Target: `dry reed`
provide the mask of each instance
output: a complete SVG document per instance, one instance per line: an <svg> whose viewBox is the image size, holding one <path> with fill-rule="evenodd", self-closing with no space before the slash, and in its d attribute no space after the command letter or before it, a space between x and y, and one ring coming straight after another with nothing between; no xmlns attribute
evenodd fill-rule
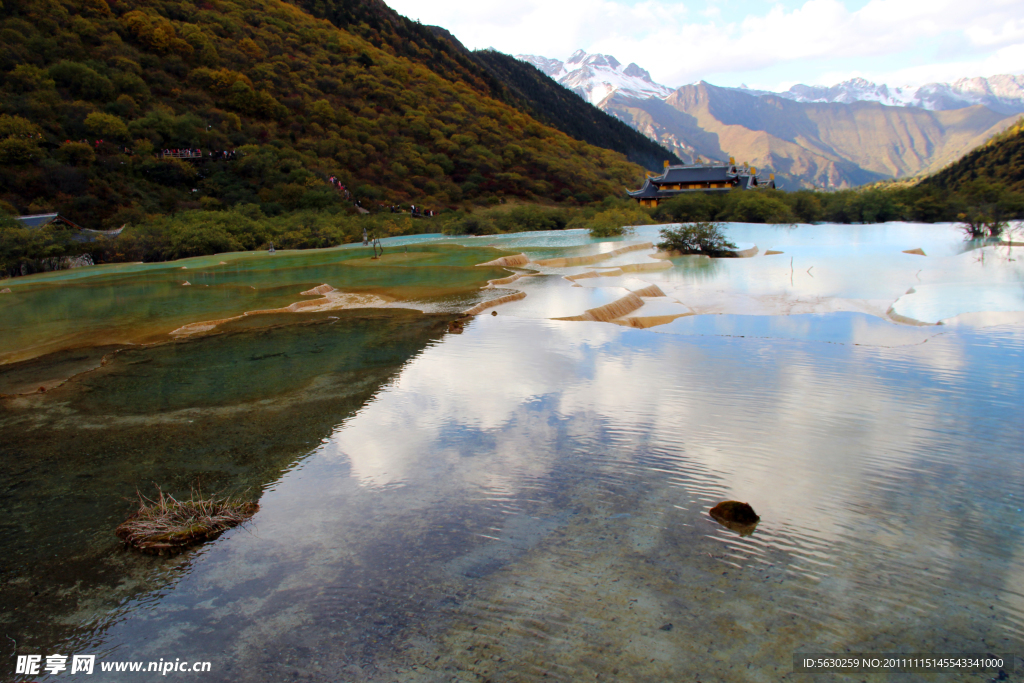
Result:
<svg viewBox="0 0 1024 683"><path fill-rule="evenodd" d="M215 537L225 530L243 523L253 516L259 509L258 503L240 501L229 499L202 498L198 492L193 491L189 500L181 501L158 489L159 494L156 499L148 499L139 493L139 509L115 529L115 534L126 544L142 551L161 554L178 552L190 546Z"/></svg>

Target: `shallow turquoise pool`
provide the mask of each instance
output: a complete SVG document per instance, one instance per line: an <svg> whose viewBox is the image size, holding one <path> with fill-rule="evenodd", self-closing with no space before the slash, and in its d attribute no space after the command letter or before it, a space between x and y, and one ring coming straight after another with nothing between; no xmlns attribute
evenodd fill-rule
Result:
<svg viewBox="0 0 1024 683"><path fill-rule="evenodd" d="M669 269L606 278L625 289L650 281L695 313L646 330L608 323L552 320L553 314L610 301L616 287L575 287L561 275L652 261L643 250L577 269L531 268L546 273L521 283L527 297L470 320L461 334L447 331L451 315L394 308L278 315L258 324L239 320L208 336L111 352L105 364L44 392L8 397L0 403L3 530L0 599L9 637L4 654L96 654L98 662L175 660L210 661L212 681L663 680L864 680L867 675L793 674L793 653L1024 653L1024 429L1017 415L1024 396L1024 331L1011 298L997 317L971 316L949 288L959 281L1011 287L1019 273L1014 248L965 249L951 226L859 226L842 244L839 227L731 227L735 240L758 244L758 257L701 263L681 258ZM121 549L111 530L133 507L126 499L157 484L165 490L243 492L262 506L250 524L176 557L141 556ZM921 278L921 293L961 318L944 325L911 325L885 315L905 296L905 279ZM582 235L503 237L538 258L596 250ZM708 509L720 500L748 501L762 518L752 535L741 536L710 519ZM987 680L999 674L897 674L868 680ZM153 680L151 675L70 676L66 671L53 680ZM53 367L97 366L89 359L53 358ZM419 300L425 310L444 310L445 294Z"/></svg>

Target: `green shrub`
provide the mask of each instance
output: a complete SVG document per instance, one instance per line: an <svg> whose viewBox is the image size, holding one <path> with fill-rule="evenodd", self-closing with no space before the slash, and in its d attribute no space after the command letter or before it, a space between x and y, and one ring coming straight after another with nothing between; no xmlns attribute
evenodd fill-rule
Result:
<svg viewBox="0 0 1024 683"><path fill-rule="evenodd" d="M653 212L655 219L661 222L711 221L716 219L726 198L720 194L713 195L702 192L691 192L693 193L682 194L660 204Z"/></svg>
<svg viewBox="0 0 1024 683"><path fill-rule="evenodd" d="M85 117L84 123L87 129L91 132L104 138L118 140L126 140L129 135L128 127L120 117L110 114L99 112L94 112Z"/></svg>
<svg viewBox="0 0 1024 683"><path fill-rule="evenodd" d="M654 222L648 213L636 205L630 206L610 208L588 217L585 212L568 223L570 228L588 228L592 237L601 238L622 236L634 232L634 226L651 224Z"/></svg>
<svg viewBox="0 0 1024 683"><path fill-rule="evenodd" d="M607 223L593 225L589 231L591 237L598 238L619 237L634 234L635 228L631 226L624 226Z"/></svg>
<svg viewBox="0 0 1024 683"><path fill-rule="evenodd" d="M0 163L4 164L19 165L26 164L39 157L39 150L37 146L33 141L17 137L12 136L0 141Z"/></svg>
<svg viewBox="0 0 1024 683"><path fill-rule="evenodd" d="M8 137L31 138L40 136L41 132L40 128L29 120L19 116L6 115L0 115L0 138Z"/></svg>
<svg viewBox="0 0 1024 683"><path fill-rule="evenodd" d="M685 254L702 254L710 256L720 256L728 254L737 248L735 244L727 240L722 230L722 224L714 222L699 221L682 225L675 229L667 228L660 231L663 240L656 246L663 251L673 251Z"/></svg>
<svg viewBox="0 0 1024 683"><path fill-rule="evenodd" d="M495 222L486 216L466 215L449 222L444 226L443 230L444 234L455 235L485 235L494 234L498 232Z"/></svg>
<svg viewBox="0 0 1024 683"><path fill-rule="evenodd" d="M794 223L793 213L784 201L776 196L769 195L767 191L741 191L732 193L735 197L729 197L731 206L719 217L723 220L738 222L761 223Z"/></svg>
<svg viewBox="0 0 1024 683"><path fill-rule="evenodd" d="M85 99L104 100L112 99L114 92L114 87L110 80L84 64L65 60L51 66L48 71L48 75L60 86L67 89L73 94Z"/></svg>
<svg viewBox="0 0 1024 683"><path fill-rule="evenodd" d="M538 231L557 230L566 228L567 220L564 211L557 209L549 209L536 206L517 206L506 212L497 214L494 219L497 227L502 232Z"/></svg>
<svg viewBox="0 0 1024 683"><path fill-rule="evenodd" d="M56 151L56 157L64 163L73 166L87 166L95 161L95 152L90 144L78 142L66 142L59 147Z"/></svg>

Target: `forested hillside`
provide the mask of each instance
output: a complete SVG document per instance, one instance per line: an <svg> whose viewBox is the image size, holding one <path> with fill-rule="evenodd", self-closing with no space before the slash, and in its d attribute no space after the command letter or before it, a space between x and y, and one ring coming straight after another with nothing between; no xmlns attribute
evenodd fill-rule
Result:
<svg viewBox="0 0 1024 683"><path fill-rule="evenodd" d="M443 27L421 25L395 12L380 0L292 0L315 16L328 19L336 25L359 35L377 46L425 64L448 80L465 83L581 141L623 153L631 161L652 170L660 170L665 159L679 164L679 158L659 144L608 114L592 106L530 65L511 56L488 50L470 52Z"/></svg>
<svg viewBox="0 0 1024 683"><path fill-rule="evenodd" d="M441 34L433 27L425 26L397 13L380 0L290 0L294 3L316 17L326 19L336 26L361 37L376 47L426 65L447 80L464 83L499 100L510 100L509 94L502 84L472 59L464 47L447 33Z"/></svg>
<svg viewBox="0 0 1024 683"><path fill-rule="evenodd" d="M474 84L479 69L456 54L440 62L433 47L409 41L402 55L386 40L379 46L279 0L210 0L199 3L151 0L6 0L0 8L0 196L7 212L59 211L86 227L114 227L181 210L257 203L268 216L295 209L347 209L342 184L363 204L411 202L436 208L483 197L542 197L578 203L613 194L638 183L643 171L615 153L577 141L488 96L486 74ZM219 152L216 159L197 162L162 157L161 150L185 148Z"/></svg>
<svg viewBox="0 0 1024 683"><path fill-rule="evenodd" d="M1002 133L995 136L985 144L975 149L956 162L927 179L922 183L949 190L961 190L973 181L980 179L989 181L1002 186L1013 192L1024 192L1024 119L1020 119L1017 124Z"/></svg>

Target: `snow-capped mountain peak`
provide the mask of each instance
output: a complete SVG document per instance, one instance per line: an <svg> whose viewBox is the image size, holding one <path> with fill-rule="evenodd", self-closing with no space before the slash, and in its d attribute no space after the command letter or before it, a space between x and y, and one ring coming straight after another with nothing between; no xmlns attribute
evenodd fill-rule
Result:
<svg viewBox="0 0 1024 683"><path fill-rule="evenodd" d="M831 103L876 102L889 106L909 106L935 110L952 110L980 104L1005 115L1024 113L1024 75L999 75L989 78L963 78L952 83L931 83L920 86L891 86L875 83L859 76L832 86L793 85L789 90L779 93L742 87L732 89L755 97L773 95L800 102L813 103ZM549 76L596 106L613 94L635 99L666 98L675 90L654 82L648 72L633 62L625 67L613 56L599 53L589 53L581 49L576 51L565 61L533 55L515 55L519 59L532 64Z"/></svg>
<svg viewBox="0 0 1024 683"><path fill-rule="evenodd" d="M913 106L933 110L948 110L982 104L997 112L1008 114L1024 112L1024 75L1000 75L989 78L962 78L953 83L931 83L920 86L890 87L884 84L879 85L862 78L854 78L830 87L818 86L796 85L777 95L800 102L830 102L847 103L859 101L872 101L891 106Z"/></svg>
<svg viewBox="0 0 1024 683"><path fill-rule="evenodd" d="M565 62L534 55L515 55L518 59L530 63L563 85L593 104L598 104L614 93L633 98L644 99L655 97L663 98L671 94L672 89L653 82L649 73L633 62L622 69L622 65L614 56L597 53L588 53L583 50L577 50Z"/></svg>
<svg viewBox="0 0 1024 683"><path fill-rule="evenodd" d="M530 55L517 55L518 60L525 61L531 64L551 78L558 80L567 73L564 64L561 60Z"/></svg>

